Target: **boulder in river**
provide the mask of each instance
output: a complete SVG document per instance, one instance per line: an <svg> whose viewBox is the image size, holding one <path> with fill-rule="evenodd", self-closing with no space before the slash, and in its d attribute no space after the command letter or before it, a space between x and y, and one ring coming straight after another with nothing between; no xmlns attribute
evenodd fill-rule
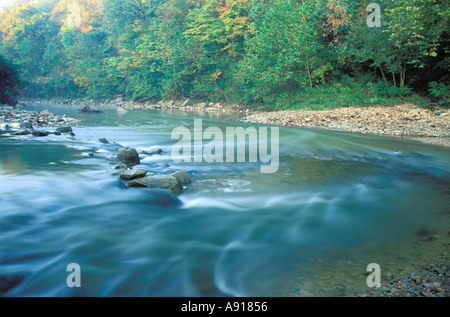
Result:
<svg viewBox="0 0 450 317"><path fill-rule="evenodd" d="M99 138L99 141L106 144L109 144L109 141L105 138Z"/></svg>
<svg viewBox="0 0 450 317"><path fill-rule="evenodd" d="M172 174L171 175L178 179L183 185L189 184L191 183L191 179L189 174L183 171L178 171Z"/></svg>
<svg viewBox="0 0 450 317"><path fill-rule="evenodd" d="M103 111L99 110L92 109L89 105L87 105L83 107L78 110L81 113L103 113Z"/></svg>
<svg viewBox="0 0 450 317"><path fill-rule="evenodd" d="M118 150L117 157L119 161L125 164L129 165L133 165L140 164L140 160L139 155L136 150L136 149L130 147L126 147Z"/></svg>
<svg viewBox="0 0 450 317"><path fill-rule="evenodd" d="M38 130L33 130L32 133L32 135L41 137L42 136L47 136L50 134L46 131Z"/></svg>
<svg viewBox="0 0 450 317"><path fill-rule="evenodd" d="M62 133L73 133L72 127L68 126L62 126L57 128L56 127L56 131Z"/></svg>
<svg viewBox="0 0 450 317"><path fill-rule="evenodd" d="M152 176L148 176L132 180L127 183L127 187L141 187L156 188L169 190L175 194L180 194L183 190L183 186L179 180L175 177L171 175L154 175Z"/></svg>
<svg viewBox="0 0 450 317"><path fill-rule="evenodd" d="M147 172L145 169L133 169L129 170L125 170L120 174L120 178L124 180L131 180L144 177L146 176Z"/></svg>

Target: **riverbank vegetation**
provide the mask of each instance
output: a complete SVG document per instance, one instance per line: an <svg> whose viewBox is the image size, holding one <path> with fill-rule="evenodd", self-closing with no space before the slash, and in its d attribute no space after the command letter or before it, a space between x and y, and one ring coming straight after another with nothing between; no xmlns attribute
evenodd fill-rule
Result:
<svg viewBox="0 0 450 317"><path fill-rule="evenodd" d="M0 13L0 54L9 62L17 66L22 79L27 82L25 93L27 97L52 98L56 97L75 98L110 99L118 95L125 99L139 102L187 98L211 102L238 103L261 109L286 109L301 108L314 109L377 104L384 105L407 101L425 105L447 106L450 101L450 4L443 0L395 0L376 0L380 10L367 10L370 1L342 0L141 0L37 0L15 2Z"/></svg>

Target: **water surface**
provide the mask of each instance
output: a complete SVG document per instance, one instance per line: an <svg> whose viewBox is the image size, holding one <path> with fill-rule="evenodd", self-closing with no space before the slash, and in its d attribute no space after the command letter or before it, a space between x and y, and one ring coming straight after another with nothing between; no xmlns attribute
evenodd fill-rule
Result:
<svg viewBox="0 0 450 317"><path fill-rule="evenodd" d="M419 256L417 246L423 244L424 232L435 237L446 236L450 222L450 149L402 139L287 127L280 128L280 166L275 174L260 173L260 163L174 163L170 153L177 140L171 140L172 129L182 126L193 129L194 117L160 112L130 112L121 114L111 110L99 115L77 114L76 109L56 105L50 108L56 115L64 113L84 120L74 129L75 137L49 135L44 137L0 135L0 275L18 274L24 277L23 282L9 292L7 296L295 296L300 295L345 296L368 292L365 273L367 264L374 262L390 269L412 266ZM111 163L121 146L132 146L140 151L164 150L161 155L144 155L139 166L155 173L167 174L180 170L188 172L194 181L177 197L162 191L141 188L125 189ZM66 284L68 263L78 263L81 268L82 288L69 288ZM223 130L231 126L251 126L243 123L203 118L203 127L216 126ZM97 140L103 137L112 143L104 144Z"/></svg>

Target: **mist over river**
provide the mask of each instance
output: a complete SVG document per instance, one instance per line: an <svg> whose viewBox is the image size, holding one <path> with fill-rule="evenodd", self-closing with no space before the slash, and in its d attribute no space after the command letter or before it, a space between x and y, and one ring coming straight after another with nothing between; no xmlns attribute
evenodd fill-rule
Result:
<svg viewBox="0 0 450 317"><path fill-rule="evenodd" d="M0 135L0 276L18 275L22 281L5 296L349 296L368 292L366 268L369 263L378 263L383 271L405 271L439 251L440 246L447 241L450 223L450 148L428 145L404 139L300 128L279 127L279 167L277 173L260 173L261 162L209 163L205 162L175 163L170 152L178 140L170 138L173 129L183 126L193 131L196 116L160 111L130 111L122 114L111 108L100 114L80 114L76 108L55 104L46 108L56 114L64 114L82 120L73 130L75 137L51 135L45 137ZM135 147L139 152L163 149L162 154L145 156L137 167L159 174L169 174L181 170L190 174L192 181L178 197L156 189L124 187L110 161L115 160L118 147ZM229 127L261 126L236 121L225 115L212 118L202 117L203 128L216 127L224 131ZM78 263L81 269L81 287L69 288L66 283L68 263ZM98 138L106 138L110 144L100 143ZM25 108L40 111L43 106Z"/></svg>

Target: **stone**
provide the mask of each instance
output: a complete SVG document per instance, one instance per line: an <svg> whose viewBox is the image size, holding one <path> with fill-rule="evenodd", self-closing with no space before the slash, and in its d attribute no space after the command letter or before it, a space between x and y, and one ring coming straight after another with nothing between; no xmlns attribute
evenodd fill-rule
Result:
<svg viewBox="0 0 450 317"><path fill-rule="evenodd" d="M165 189L170 191L175 194L179 194L183 191L183 187L181 183L178 179L171 175L155 175L149 176L132 180L127 183L127 187L143 187L154 188Z"/></svg>
<svg viewBox="0 0 450 317"><path fill-rule="evenodd" d="M47 109L44 110L39 113L41 116L53 116L53 113L51 112Z"/></svg>
<svg viewBox="0 0 450 317"><path fill-rule="evenodd" d="M119 161L125 164L129 165L133 165L140 164L140 160L139 156L137 152L134 148L126 147L118 150L117 157Z"/></svg>
<svg viewBox="0 0 450 317"><path fill-rule="evenodd" d="M33 130L32 133L32 135L41 137L42 136L47 136L50 134L46 131L38 130Z"/></svg>
<svg viewBox="0 0 450 317"><path fill-rule="evenodd" d="M131 180L139 178L145 177L147 173L147 171L143 169L132 169L130 170L125 170L120 174L120 178L124 180Z"/></svg>
<svg viewBox="0 0 450 317"><path fill-rule="evenodd" d="M128 167L127 165L123 163L119 163L120 164L116 164L114 167L114 169L125 169L125 171Z"/></svg>
<svg viewBox="0 0 450 317"><path fill-rule="evenodd" d="M20 128L27 129L33 129L32 123L30 121L26 121L21 123L20 124Z"/></svg>
<svg viewBox="0 0 450 317"><path fill-rule="evenodd" d="M24 131L19 131L14 134L16 135L27 135L32 133L28 130L22 130Z"/></svg>
<svg viewBox="0 0 450 317"><path fill-rule="evenodd" d="M180 107L186 107L189 102L189 99L186 99L181 105Z"/></svg>
<svg viewBox="0 0 450 317"><path fill-rule="evenodd" d="M103 111L99 110L92 109L89 105L87 105L83 107L78 110L81 113L103 113Z"/></svg>
<svg viewBox="0 0 450 317"><path fill-rule="evenodd" d="M183 185L189 184L191 183L191 179L189 174L183 171L178 171L172 174L171 175L178 179Z"/></svg>
<svg viewBox="0 0 450 317"><path fill-rule="evenodd" d="M72 127L68 126L64 126L56 128L56 131L62 133L73 133Z"/></svg>
<svg viewBox="0 0 450 317"><path fill-rule="evenodd" d="M164 151L160 149L156 149L158 150L150 151L152 152L143 151L140 153L148 155L160 154Z"/></svg>
<svg viewBox="0 0 450 317"><path fill-rule="evenodd" d="M109 141L105 138L99 138L99 141L106 144L109 144Z"/></svg>
<svg viewBox="0 0 450 317"><path fill-rule="evenodd" d="M126 113L129 112L125 109L121 107L118 107L117 112L122 113Z"/></svg>

